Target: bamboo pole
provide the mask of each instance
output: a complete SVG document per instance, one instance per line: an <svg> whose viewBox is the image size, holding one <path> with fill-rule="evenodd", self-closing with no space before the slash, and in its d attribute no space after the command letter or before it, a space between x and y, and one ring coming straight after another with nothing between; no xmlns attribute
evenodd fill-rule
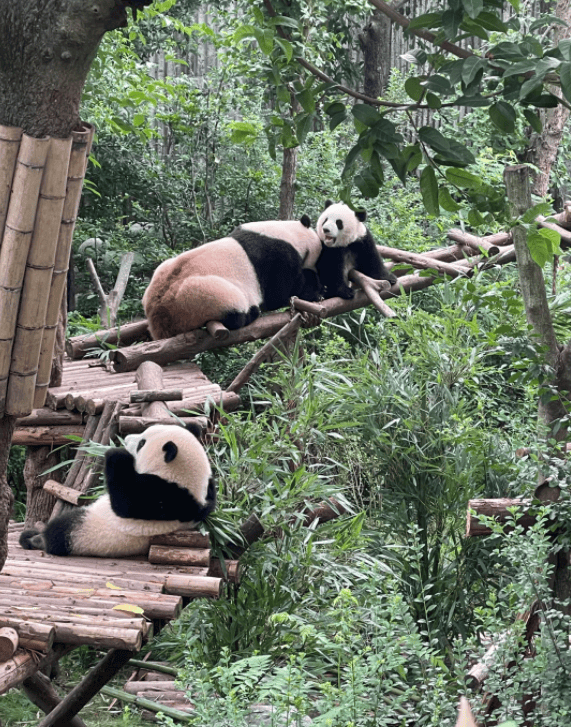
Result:
<svg viewBox="0 0 571 727"><path fill-rule="evenodd" d="M189 718L189 713L140 697L112 687L105 686L99 691L118 700L147 710L153 713L161 712L166 716L178 721L188 722Z"/></svg>
<svg viewBox="0 0 571 727"><path fill-rule="evenodd" d="M22 129L15 127L0 126L0 242L3 237L4 229L8 208L12 183L22 135Z"/></svg>
<svg viewBox="0 0 571 727"><path fill-rule="evenodd" d="M0 252L0 414L4 414L13 343L26 263L34 229L34 223L43 173L50 142L49 136L37 140L24 133L20 146L12 183L12 190L8 207Z"/></svg>
<svg viewBox="0 0 571 727"><path fill-rule="evenodd" d="M49 146L39 193L33 232L27 259L12 353L12 358L6 403L7 415L24 416L32 410L34 402L34 394L49 295L65 198L67 177L72 138L51 140Z"/></svg>
<svg viewBox="0 0 571 727"><path fill-rule="evenodd" d="M44 405L50 378L53 353L61 303L65 288L74 228L76 222L85 172L94 134L94 127L84 124L82 129L73 131L71 135L72 143L67 176L66 194L63 206L56 252L47 306L46 316L40 351L34 399L34 409Z"/></svg>

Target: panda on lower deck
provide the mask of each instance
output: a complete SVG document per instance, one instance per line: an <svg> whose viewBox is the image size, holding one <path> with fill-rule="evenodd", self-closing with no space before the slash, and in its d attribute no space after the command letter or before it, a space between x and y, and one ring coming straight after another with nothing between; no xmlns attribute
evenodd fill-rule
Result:
<svg viewBox="0 0 571 727"><path fill-rule="evenodd" d="M354 211L345 203L334 203L329 200L325 203L325 208L318 220L316 230L322 244L322 249L316 265L320 282L324 289L326 298L337 297L348 299L354 298L354 292L348 283L348 274L351 269L355 269L371 278L378 280L387 280L393 285L397 279L386 268L377 250L375 241L371 233L365 225L366 211Z"/></svg>
<svg viewBox="0 0 571 727"><path fill-rule="evenodd" d="M216 488L209 461L203 447L194 434L180 426L157 424L150 427L141 434L128 435L125 439L125 448L112 448L107 451L105 459L105 476L108 492L89 505L65 512L47 523L44 530L24 530L20 537L20 545L26 549L41 549L52 555L71 555L113 557L147 554L151 537L181 529L192 529L214 510L216 502Z"/></svg>
<svg viewBox="0 0 571 727"><path fill-rule="evenodd" d="M300 221L271 221L247 223L238 227L228 236L205 244L165 261L158 266L143 297L143 305L153 339L167 338L202 327L209 321L220 321L229 329L237 329L254 321L262 311L270 311L287 306L292 295L310 301L319 300L320 288L315 267L322 246L315 231L310 228L310 220L305 214Z"/></svg>

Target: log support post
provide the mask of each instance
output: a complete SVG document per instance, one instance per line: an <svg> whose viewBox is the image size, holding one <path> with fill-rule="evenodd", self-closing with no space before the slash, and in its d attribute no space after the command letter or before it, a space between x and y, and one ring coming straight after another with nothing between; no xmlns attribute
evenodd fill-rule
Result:
<svg viewBox="0 0 571 727"><path fill-rule="evenodd" d="M71 721L78 713L117 673L129 660L133 656L133 652L125 650L113 649L106 654L103 658L69 694L39 723L38 727L70 727Z"/></svg>

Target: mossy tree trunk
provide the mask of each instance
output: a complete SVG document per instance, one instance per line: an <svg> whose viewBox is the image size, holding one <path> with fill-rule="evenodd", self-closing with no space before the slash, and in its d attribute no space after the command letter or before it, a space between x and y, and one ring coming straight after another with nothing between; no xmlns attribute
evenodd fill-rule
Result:
<svg viewBox="0 0 571 727"><path fill-rule="evenodd" d="M106 32L127 25L127 9L150 4L151 0L29 0L23 2L0 0L0 125L18 127L32 137L50 136L65 139L79 123L79 109L82 91L88 72L101 40ZM4 564L7 552L7 526L10 514L12 497L7 481L6 472L11 440L15 422L14 417L2 417L0 421L0 570Z"/></svg>

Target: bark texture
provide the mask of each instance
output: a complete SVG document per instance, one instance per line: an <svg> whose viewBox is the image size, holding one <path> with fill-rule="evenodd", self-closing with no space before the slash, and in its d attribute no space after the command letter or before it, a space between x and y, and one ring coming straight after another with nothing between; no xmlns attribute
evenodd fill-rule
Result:
<svg viewBox="0 0 571 727"><path fill-rule="evenodd" d="M359 35L359 41L363 56L363 92L366 96L377 99L382 95L387 85L390 71L391 43L391 26L389 18L376 9L363 30Z"/></svg>
<svg viewBox="0 0 571 727"><path fill-rule="evenodd" d="M35 137L50 136L66 138L79 121L79 106L85 79L104 33L127 24L126 7L130 4L121 0L32 0L24 2L0 0L0 124L22 128L24 132Z"/></svg>

